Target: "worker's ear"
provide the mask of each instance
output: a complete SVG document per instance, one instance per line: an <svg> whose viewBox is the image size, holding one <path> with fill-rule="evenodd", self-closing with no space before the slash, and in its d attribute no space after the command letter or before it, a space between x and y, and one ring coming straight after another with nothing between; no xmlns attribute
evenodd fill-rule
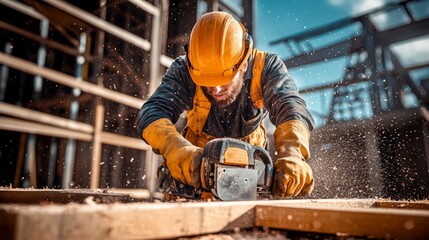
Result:
<svg viewBox="0 0 429 240"><path fill-rule="evenodd" d="M243 65L241 69L240 68L240 72L243 74L246 73L248 66L248 62L246 61Z"/></svg>

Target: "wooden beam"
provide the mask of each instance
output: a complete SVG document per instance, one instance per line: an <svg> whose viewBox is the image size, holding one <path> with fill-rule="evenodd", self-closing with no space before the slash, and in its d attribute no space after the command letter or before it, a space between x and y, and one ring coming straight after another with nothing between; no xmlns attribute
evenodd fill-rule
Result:
<svg viewBox="0 0 429 240"><path fill-rule="evenodd" d="M143 140L135 138L128 137L117 134L106 132L101 132L100 134L100 138L102 143L112 145L125 147L142 150L146 151L151 150L151 147L144 142Z"/></svg>
<svg viewBox="0 0 429 240"><path fill-rule="evenodd" d="M12 25L5 25L5 23L2 23L5 28L11 31L17 32L18 31L25 36L45 44L53 48L61 50L69 54L74 55L78 52L74 50L67 47L61 46L55 42L50 40L42 39L33 34L25 32L24 30L18 30L18 28L14 28L8 27ZM2 4L34 18L41 20L48 19L33 8L27 5L22 4L16 1L0 0L0 4ZM130 42L138 47L143 49L147 51L150 49L150 43L146 40L141 38L143 43L138 43L139 37L129 36L130 32L124 31L128 34L118 36L117 33L111 33L109 28L103 30L122 39ZM151 14L155 16L159 15L160 10L148 2L144 1L137 0L133 0L129 2L145 10ZM160 60L160 64L168 68L174 60L166 55L161 55ZM94 16L89 23L93 21L97 22L96 27L100 24L105 24L103 22L99 23L98 19L103 21ZM89 62L93 60L92 56L85 56Z"/></svg>
<svg viewBox="0 0 429 240"><path fill-rule="evenodd" d="M72 138L77 140L86 141L92 141L92 135L88 133L77 132L71 130L63 129L56 127L48 126L41 124L23 120L13 118L5 117L0 117L0 129L19 132L29 133L36 134L53 137L68 138Z"/></svg>
<svg viewBox="0 0 429 240"><path fill-rule="evenodd" d="M169 67L174 61L175 60L167 56L163 55L160 56L160 61L161 65L166 66L164 67Z"/></svg>
<svg viewBox="0 0 429 240"><path fill-rule="evenodd" d="M256 226L267 227L298 231L334 234L338 233L355 236L363 236L379 238L398 239L425 239L429 234L428 221L429 223L429 211L406 210L390 209L362 209L314 207L292 206L257 206L255 215L256 217Z"/></svg>
<svg viewBox="0 0 429 240"><path fill-rule="evenodd" d="M122 192L110 192L98 190L80 189L70 189L66 190L52 189L0 189L0 203L29 204L59 203L63 204L72 203L85 203L85 201L89 199L95 203L102 203L106 204L115 203L130 203L136 201L128 193Z"/></svg>
<svg viewBox="0 0 429 240"><path fill-rule="evenodd" d="M173 203L151 204L146 203L81 205L72 204L62 205L32 205L0 204L0 232L9 239L139 239L162 239L221 232L238 228L250 228L254 226L254 209L256 202L213 202L211 203Z"/></svg>
<svg viewBox="0 0 429 240"><path fill-rule="evenodd" d="M0 28L16 33L25 37L31 39L47 46L48 47L59 50L67 54L74 56L78 56L82 55L77 50L72 48L65 45L63 45L55 41L44 38L29 31L24 30L7 23L2 21L0 21ZM94 61L94 59L91 55L87 54L83 54L84 58L88 61ZM9 2L13 2L15 1L11 1Z"/></svg>
<svg viewBox="0 0 429 240"><path fill-rule="evenodd" d="M45 16L44 16L38 12L33 8L27 5L21 3L17 1L4 0L0 0L0 4L2 4L10 8L20 12L36 19L40 20L44 20L46 19Z"/></svg>
<svg viewBox="0 0 429 240"><path fill-rule="evenodd" d="M154 16L158 17L160 15L160 11L157 7L146 1L142 0L129 0L127 1L142 9L146 11Z"/></svg>
<svg viewBox="0 0 429 240"><path fill-rule="evenodd" d="M45 0L43 1L75 17L88 23L97 28L109 33L134 45L138 47L147 51L151 50L151 43L145 39L142 38L121 28L106 21L74 6L70 4L63 1L49 0Z"/></svg>
<svg viewBox="0 0 429 240"><path fill-rule="evenodd" d="M17 106L14 113L9 111L15 108L2 108L6 105L0 101L0 113L5 114L10 114L16 117L22 116L25 119L38 121L43 124L7 117L0 117L0 129L19 132L36 134L53 137L68 138L84 141L93 141L93 129L91 125L85 124L38 112L18 107ZM141 140L136 138L128 137L117 134L106 132L99 132L100 144L105 144L121 146L145 151L151 149L150 146L145 143ZM44 124L55 125L53 126L48 126ZM83 127L80 129L76 129L76 127ZM26 112L28 116L23 116Z"/></svg>
<svg viewBox="0 0 429 240"><path fill-rule="evenodd" d="M148 200L152 198L152 194L150 190L146 189L140 189L114 188L105 189L107 193L115 193L128 194L131 198L139 200L145 199Z"/></svg>
<svg viewBox="0 0 429 240"><path fill-rule="evenodd" d="M39 75L42 77L57 83L73 88L78 88L85 92L111 100L115 102L119 103L138 109L140 109L145 101L141 99L137 98L115 91L83 81L77 81L75 77L57 71L42 67L40 67L33 63L2 53L0 53L0 63L8 66L23 72L34 75Z"/></svg>
<svg viewBox="0 0 429 240"><path fill-rule="evenodd" d="M322 200L282 200L260 201L220 202L153 203L99 204L34 205L0 204L0 232L9 239L162 239L222 232L238 228L243 229L257 227L268 227L311 232L384 238L415 239L425 239L429 233L427 226L429 218L429 210L376 209L374 204L381 200L373 199L324 199ZM395 201L385 201L391 203L394 207Z"/></svg>
<svg viewBox="0 0 429 240"><path fill-rule="evenodd" d="M29 109L15 105L9 104L4 102L0 102L0 113L11 116L37 122L68 129L86 133L93 133L93 128L91 125L75 121L49 114Z"/></svg>

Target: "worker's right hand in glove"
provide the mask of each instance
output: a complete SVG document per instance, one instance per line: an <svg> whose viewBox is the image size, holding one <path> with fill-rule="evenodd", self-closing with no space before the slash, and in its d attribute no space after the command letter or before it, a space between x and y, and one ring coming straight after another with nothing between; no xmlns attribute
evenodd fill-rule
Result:
<svg viewBox="0 0 429 240"><path fill-rule="evenodd" d="M278 126L274 134L277 153L277 158L274 165L275 171L273 186L273 197L276 199L282 199L303 194L307 195L311 193L314 187L314 182L312 170L305 160L309 159L310 155L309 150L309 143L310 133L307 127L300 120L290 120Z"/></svg>
<svg viewBox="0 0 429 240"><path fill-rule="evenodd" d="M180 134L176 129L174 124L168 118L162 118L155 121L143 130L142 137L152 147L154 152L160 154L165 158L167 166L172 176L176 179L184 183L192 186L198 189L201 188L200 168L202 159L203 150L204 149L193 145Z"/></svg>

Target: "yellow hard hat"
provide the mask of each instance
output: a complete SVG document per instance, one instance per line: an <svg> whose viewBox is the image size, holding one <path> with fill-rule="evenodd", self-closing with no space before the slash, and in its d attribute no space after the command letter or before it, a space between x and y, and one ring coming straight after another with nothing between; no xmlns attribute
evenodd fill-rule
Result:
<svg viewBox="0 0 429 240"><path fill-rule="evenodd" d="M188 70L196 85L209 87L225 85L230 83L237 72L247 60L251 53L253 44L250 35L248 35L244 26L233 18L230 14L223 12L212 12L202 15L193 28L190 37L189 46L184 48L187 52L187 64Z"/></svg>

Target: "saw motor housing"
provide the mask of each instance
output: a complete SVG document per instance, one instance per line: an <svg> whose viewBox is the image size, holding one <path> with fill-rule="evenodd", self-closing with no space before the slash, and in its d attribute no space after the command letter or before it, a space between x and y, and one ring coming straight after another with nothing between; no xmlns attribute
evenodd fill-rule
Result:
<svg viewBox="0 0 429 240"><path fill-rule="evenodd" d="M222 138L209 141L205 146L203 155L201 169L201 179L203 189L211 191L216 197L224 201L245 200L256 200L258 192L267 192L271 190L273 175L273 164L269 153L264 149L240 140L229 138Z"/></svg>

